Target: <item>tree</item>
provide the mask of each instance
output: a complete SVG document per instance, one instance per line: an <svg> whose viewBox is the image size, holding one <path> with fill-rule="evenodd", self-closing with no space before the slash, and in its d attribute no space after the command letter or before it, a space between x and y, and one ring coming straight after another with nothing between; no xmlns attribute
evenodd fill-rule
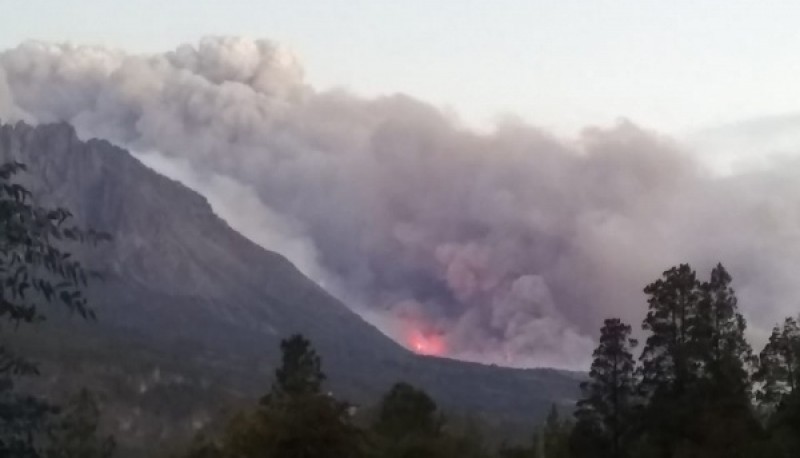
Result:
<svg viewBox="0 0 800 458"><path fill-rule="evenodd" d="M641 372L642 378L641 383L644 393L650 396L658 395L659 392L682 393L695 375L696 364L690 351L691 326L696 317L698 303L701 297L699 284L694 270L686 263L663 272L663 277L648 285L643 291L648 295L648 312L641 328L650 332L640 359L642 363Z"/></svg>
<svg viewBox="0 0 800 458"><path fill-rule="evenodd" d="M298 333L281 342L282 364L276 371L275 376L276 381L271 394L278 396L297 396L318 394L325 377L321 369L321 360L307 339Z"/></svg>
<svg viewBox="0 0 800 458"><path fill-rule="evenodd" d="M228 425L219 446L213 443L207 444L192 451L193 456L217 456L243 458L321 458L330 457L353 458L363 455L362 435L352 422L349 405L321 392L321 385L325 377L321 370L321 360L307 339L300 335L295 335L281 342L282 364L275 372L275 381L270 392L262 398L256 411L238 414Z"/></svg>
<svg viewBox="0 0 800 458"><path fill-rule="evenodd" d="M731 285L732 278L722 265L718 264L712 270L709 280L700 286L701 296L694 321L691 327L691 353L696 363L696 384L690 388L694 391L687 397L694 406L695 414L685 426L691 440L694 453L708 457L728 457L743 456L744 450L757 439L762 429L756 417L752 404L752 381L750 376L754 363L752 350L745 337L746 321L738 311L737 298Z"/></svg>
<svg viewBox="0 0 800 458"><path fill-rule="evenodd" d="M751 347L745 338L746 322L742 315L738 312L737 299L730 285L732 278L720 263L711 272L710 280L701 285L701 299L698 305L697 317L692 330L694 350L698 357L703 378L707 380L711 387L710 394L719 395L749 397L751 385L749 374L754 361Z"/></svg>
<svg viewBox="0 0 800 458"><path fill-rule="evenodd" d="M784 322L783 327L775 326L767 344L759 356L759 369L755 378L761 383L761 387L757 394L759 401L769 407L774 409L785 397L794 395L800 383L800 326L795 318L789 317Z"/></svg>
<svg viewBox="0 0 800 458"><path fill-rule="evenodd" d="M182 454L183 458L225 458L225 455L218 443L202 435L199 435L194 438L187 451Z"/></svg>
<svg viewBox="0 0 800 458"><path fill-rule="evenodd" d="M444 447L442 433L443 418L437 414L437 405L425 392L403 382L394 385L388 393L383 396L379 405L377 419L371 428L376 436L380 456L401 458L441 456Z"/></svg>
<svg viewBox="0 0 800 458"><path fill-rule="evenodd" d="M726 457L744 456L745 451L760 435L762 431L753 411L751 400L752 382L750 376L753 360L752 351L745 338L746 321L739 312L735 293L731 286L732 277L720 263L713 268L708 281L700 283L689 265L683 264L665 271L662 277L646 287L649 309L642 328L650 332L641 356L640 388L643 399L642 415L636 445L638 455L652 454L665 457L681 456Z"/></svg>
<svg viewBox="0 0 800 458"><path fill-rule="evenodd" d="M115 446L115 442L112 436L98 437L98 429L100 421L100 410L94 398L85 388L68 402L57 424L50 430L50 442L47 448L46 458L108 458L112 456Z"/></svg>
<svg viewBox="0 0 800 458"><path fill-rule="evenodd" d="M645 287L644 291L648 296L648 313L642 325L643 330L650 332L640 357L641 365L639 371L641 377L639 389L646 404L643 414L642 433L664 457L672 456L679 443L687 439L687 425L696 411L689 387L697 379L699 366L692 342L692 325L696 322L701 292L695 271L686 263L664 272L661 278Z"/></svg>
<svg viewBox="0 0 800 458"><path fill-rule="evenodd" d="M759 369L755 376L761 385L756 397L770 414L767 424L773 445L782 454L778 456L795 456L800 446L800 388L800 328L796 319L789 317L784 322L782 327L775 326L767 344L759 356Z"/></svg>
<svg viewBox="0 0 800 458"><path fill-rule="evenodd" d="M487 458L491 456L487 442L483 433L484 425L475 417L469 416L455 421L451 420L448 424L443 425L442 434L444 443L443 452L443 456L448 457L471 458ZM445 419L440 415L438 415L440 422Z"/></svg>
<svg viewBox="0 0 800 458"><path fill-rule="evenodd" d="M24 165L15 162L0 165L0 316L15 326L34 324L44 320L43 304L58 303L84 318L93 319L95 314L88 306L82 290L87 286L87 279L96 274L85 269L63 246L68 243L95 242L108 239L107 235L72 225L70 212L61 208L48 208L34 204L30 191L13 180L16 174L25 170ZM38 373L36 365L12 351L7 344L0 344L0 456L39 457L37 443L44 431L44 420L56 410L42 400L31 396L18 394L14 389L14 378L21 375L29 375Z"/></svg>
<svg viewBox="0 0 800 458"><path fill-rule="evenodd" d="M623 437L629 429L634 405L636 401L637 380L635 374L635 362L631 350L638 344L635 339L630 338L631 327L618 319L607 319L601 329L600 342L593 354L594 359L591 368L588 381L581 383L582 398L578 401L575 415L577 420L574 432L573 449L583 456L601 457L606 456L617 458L627 456L623 441Z"/></svg>
<svg viewBox="0 0 800 458"><path fill-rule="evenodd" d="M407 435L437 436L441 430L441 418L436 416L437 405L424 391L419 390L408 384L400 382L394 385L380 402L378 418L373 428L382 435L394 438L398 438Z"/></svg>
<svg viewBox="0 0 800 458"><path fill-rule="evenodd" d="M0 457L38 458L40 456L37 439L44 433L47 419L58 411L56 407L36 397L17 393L14 389L12 378L7 376L0 379Z"/></svg>
<svg viewBox="0 0 800 458"><path fill-rule="evenodd" d="M642 437L651 443L645 448L656 449L661 456L687 455L698 456L741 456L745 447L761 431L749 400L752 386L749 373L753 358L751 349L744 336L746 321L738 312L736 296L730 285L731 277L720 263L713 269L709 281L700 284L690 266L683 264L664 272L663 278L647 286L649 310L642 328L650 333L641 357L641 390L645 398Z"/></svg>
<svg viewBox="0 0 800 458"><path fill-rule="evenodd" d="M553 404L541 428L535 433L533 443L533 456L537 458L570 458L570 439L572 432L573 426L570 421L561 419L557 406Z"/></svg>

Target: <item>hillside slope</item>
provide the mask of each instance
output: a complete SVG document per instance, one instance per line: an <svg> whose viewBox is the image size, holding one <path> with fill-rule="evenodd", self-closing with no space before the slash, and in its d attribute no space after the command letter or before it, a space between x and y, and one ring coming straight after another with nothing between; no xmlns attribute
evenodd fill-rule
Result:
<svg viewBox="0 0 800 458"><path fill-rule="evenodd" d="M396 344L303 275L282 256L259 247L235 231L213 213L204 197L148 168L124 150L101 140L80 141L69 124L57 124L34 127L21 124L0 126L0 160L17 160L29 166L26 182L46 203L69 207L79 222L112 234L114 242L81 252L91 265L105 272L105 281L94 284L89 293L100 320L96 323L82 323L53 312L50 324L36 332L20 335L20 341L47 363L44 377L34 383L57 394L84 384L99 392L115 421L116 434L130 443L146 441L149 445L191 433L213 417L220 406L255 397L268 389L281 338L298 331L308 336L322 355L331 390L341 397L363 405L371 402L392 383L401 379L419 385L431 393L445 408L527 427L542 416L551 402L566 403L574 396L578 375L547 369L517 370L414 355Z"/></svg>

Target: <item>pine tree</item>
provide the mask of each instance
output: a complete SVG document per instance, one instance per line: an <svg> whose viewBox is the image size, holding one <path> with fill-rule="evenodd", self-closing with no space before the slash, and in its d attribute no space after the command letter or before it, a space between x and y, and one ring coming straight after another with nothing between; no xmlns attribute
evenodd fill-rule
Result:
<svg viewBox="0 0 800 458"><path fill-rule="evenodd" d="M761 403L769 407L774 408L786 397L794 395L800 385L800 328L796 319L789 317L785 321L782 327L775 326L767 344L759 356L759 368L756 377L762 386L756 396Z"/></svg>
<svg viewBox="0 0 800 458"><path fill-rule="evenodd" d="M281 342L282 364L275 372L275 381L270 392L262 398L256 411L237 415L228 426L220 446L207 447L201 451L239 458L259 458L264 456L280 458L325 458L329 457L354 458L362 455L363 442L360 431L353 425L348 404L337 400L321 390L325 376L321 370L321 360L309 341L301 335L294 335Z"/></svg>
<svg viewBox="0 0 800 458"><path fill-rule="evenodd" d="M769 414L767 428L772 446L779 452L775 456L788 457L795 457L800 446L800 327L797 320L790 317L785 320L782 326L776 326L773 330L768 342L759 357L759 368L755 379L761 384L756 396L765 411Z"/></svg>
<svg viewBox="0 0 800 458"><path fill-rule="evenodd" d="M731 277L722 265L718 264L712 271L709 280L701 285L701 296L695 321L691 329L692 335L691 347L698 363L698 379L689 398L695 406L695 413L685 427L692 439L694 453L709 457L725 457L742 456L742 450L755 441L761 429L752 406L752 383L750 375L754 360L751 348L745 337L746 321L738 311L735 293L731 286Z"/></svg>
<svg viewBox="0 0 800 458"><path fill-rule="evenodd" d="M727 393L736 392L749 397L751 383L749 377L750 369L754 363L752 349L745 338L746 322L743 316L738 312L737 299L730 285L732 278L720 263L711 272L710 280L701 285L701 299L698 305L698 311L692 331L693 352L698 355L702 377L708 381L713 388L713 392L718 394L723 391Z"/></svg>
<svg viewBox="0 0 800 458"><path fill-rule="evenodd" d="M721 264L712 269L709 281L700 284L691 268L685 264L666 271L663 277L647 287L649 311L642 328L651 332L641 357L642 390L646 403L643 413L643 436L650 442L648 446L666 457L678 454L709 457L741 456L745 447L759 431L750 400L751 382L748 371L752 361L752 352L744 336L746 325L744 318L738 313L736 296L730 285L732 279Z"/></svg>
<svg viewBox="0 0 800 458"><path fill-rule="evenodd" d="M400 382L394 385L382 399L380 403L378 416L374 429L382 435L396 439L408 435L414 435L435 437L441 432L441 419L436 416L437 404L423 391L419 390L408 384Z"/></svg>
<svg viewBox="0 0 800 458"><path fill-rule="evenodd" d="M444 420L437 412L437 406L427 393L406 383L396 383L381 400L376 421L372 427L375 437L379 456L389 458L422 457L437 457L442 456L448 445L447 438L441 433Z"/></svg>
<svg viewBox="0 0 800 458"><path fill-rule="evenodd" d="M646 287L644 291L648 296L648 313L642 325L643 329L650 332L640 358L640 392L646 405L642 412L640 437L648 443L646 447L656 450L661 456L672 457L681 448L692 447L693 435L692 422L698 418L698 404L701 400L701 395L696 389L702 374L702 357L697 340L697 324L702 321L700 303L703 298L703 293L695 272L687 263L665 271L662 277Z"/></svg>
<svg viewBox="0 0 800 458"><path fill-rule="evenodd" d="M644 330L651 331L641 356L642 391L650 397L662 393L683 393L696 375L697 363L691 351L691 327L696 319L701 293L695 271L686 263L663 272L663 277L647 286L643 291L649 296L648 301L649 310L642 326Z"/></svg>
<svg viewBox="0 0 800 458"><path fill-rule="evenodd" d="M580 436L573 440L573 449L582 456L600 457L605 456L617 458L627 456L623 442L623 438L630 427L630 423L636 398L637 380L635 374L635 362L631 351L637 344L636 340L630 338L631 327L617 319L606 319L601 331L600 342L593 354L594 358L589 376L590 380L581 384L582 398L577 404L575 434Z"/></svg>
<svg viewBox="0 0 800 458"><path fill-rule="evenodd" d="M534 436L533 447L534 452L533 456L537 458L570 458L570 439L574 425L568 420L562 420L557 406L553 403L544 423Z"/></svg>
<svg viewBox="0 0 800 458"><path fill-rule="evenodd" d="M321 360L307 339L298 333L281 342L282 364L275 372L276 381L272 391L273 395L297 396L318 394L325 377L321 369Z"/></svg>

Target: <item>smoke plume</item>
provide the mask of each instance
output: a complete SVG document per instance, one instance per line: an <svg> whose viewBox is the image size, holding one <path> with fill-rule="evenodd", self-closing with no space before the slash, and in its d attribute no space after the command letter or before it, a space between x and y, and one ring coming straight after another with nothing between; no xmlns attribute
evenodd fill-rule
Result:
<svg viewBox="0 0 800 458"><path fill-rule="evenodd" d="M341 90L319 91L305 82L298 59L272 42L233 38L210 38L159 55L135 55L103 48L28 42L0 54L0 118L36 122L68 121L85 137L103 137L138 152L146 163L204 193L220 215L263 247L284 253L303 270L391 336L418 351L517 366L548 365L583 368L594 346L593 335L604 317L619 316L635 325L644 317L643 286L672 264L689 261L705 275L713 264L721 260L733 274L742 305L757 339L782 316L794 312L800 291L800 184L797 163L785 158L780 164L727 176L714 175L678 142L624 120L609 128L588 128L575 138L563 139L519 121L503 121L490 133L476 133L433 106L403 95L365 99Z"/></svg>

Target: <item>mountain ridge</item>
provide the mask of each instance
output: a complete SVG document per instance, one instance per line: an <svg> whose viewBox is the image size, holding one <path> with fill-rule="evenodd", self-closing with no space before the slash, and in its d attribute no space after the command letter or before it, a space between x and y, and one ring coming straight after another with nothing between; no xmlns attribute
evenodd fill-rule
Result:
<svg viewBox="0 0 800 458"><path fill-rule="evenodd" d="M347 400L369 405L395 381L409 381L428 391L444 408L532 427L551 403L568 404L574 397L581 374L551 369L514 369L416 355L392 341L303 274L282 255L264 249L237 232L215 214L205 198L180 183L154 172L125 150L101 139L79 140L73 128L65 123L34 126L21 123L0 125L0 160L16 160L27 164L29 173L21 180L46 203L66 207L73 212L78 223L112 234L114 242L96 248L79 250L89 265L103 270L107 279L90 287L89 296L101 321L92 325L61 319L57 311L51 328L59 337L49 340L23 339L57 374L75 375L73 364L90 369L81 380L100 390L118 417L131 418L134 438L161 434L146 424L164 415L161 408L141 408L136 387L173 383L167 392L182 390L213 399L205 404L202 399L187 399L169 415L176 436L186 436L198 428L198 416L207 421L229 396L251 398L267 389L271 370L277 364L279 339L297 331L309 336L321 355L333 391ZM117 346L135 357L140 369L129 369L130 363L102 353ZM108 387L119 383L129 400ZM75 353L67 357L62 350L74 347ZM157 388L148 388L138 395L147 395Z"/></svg>

